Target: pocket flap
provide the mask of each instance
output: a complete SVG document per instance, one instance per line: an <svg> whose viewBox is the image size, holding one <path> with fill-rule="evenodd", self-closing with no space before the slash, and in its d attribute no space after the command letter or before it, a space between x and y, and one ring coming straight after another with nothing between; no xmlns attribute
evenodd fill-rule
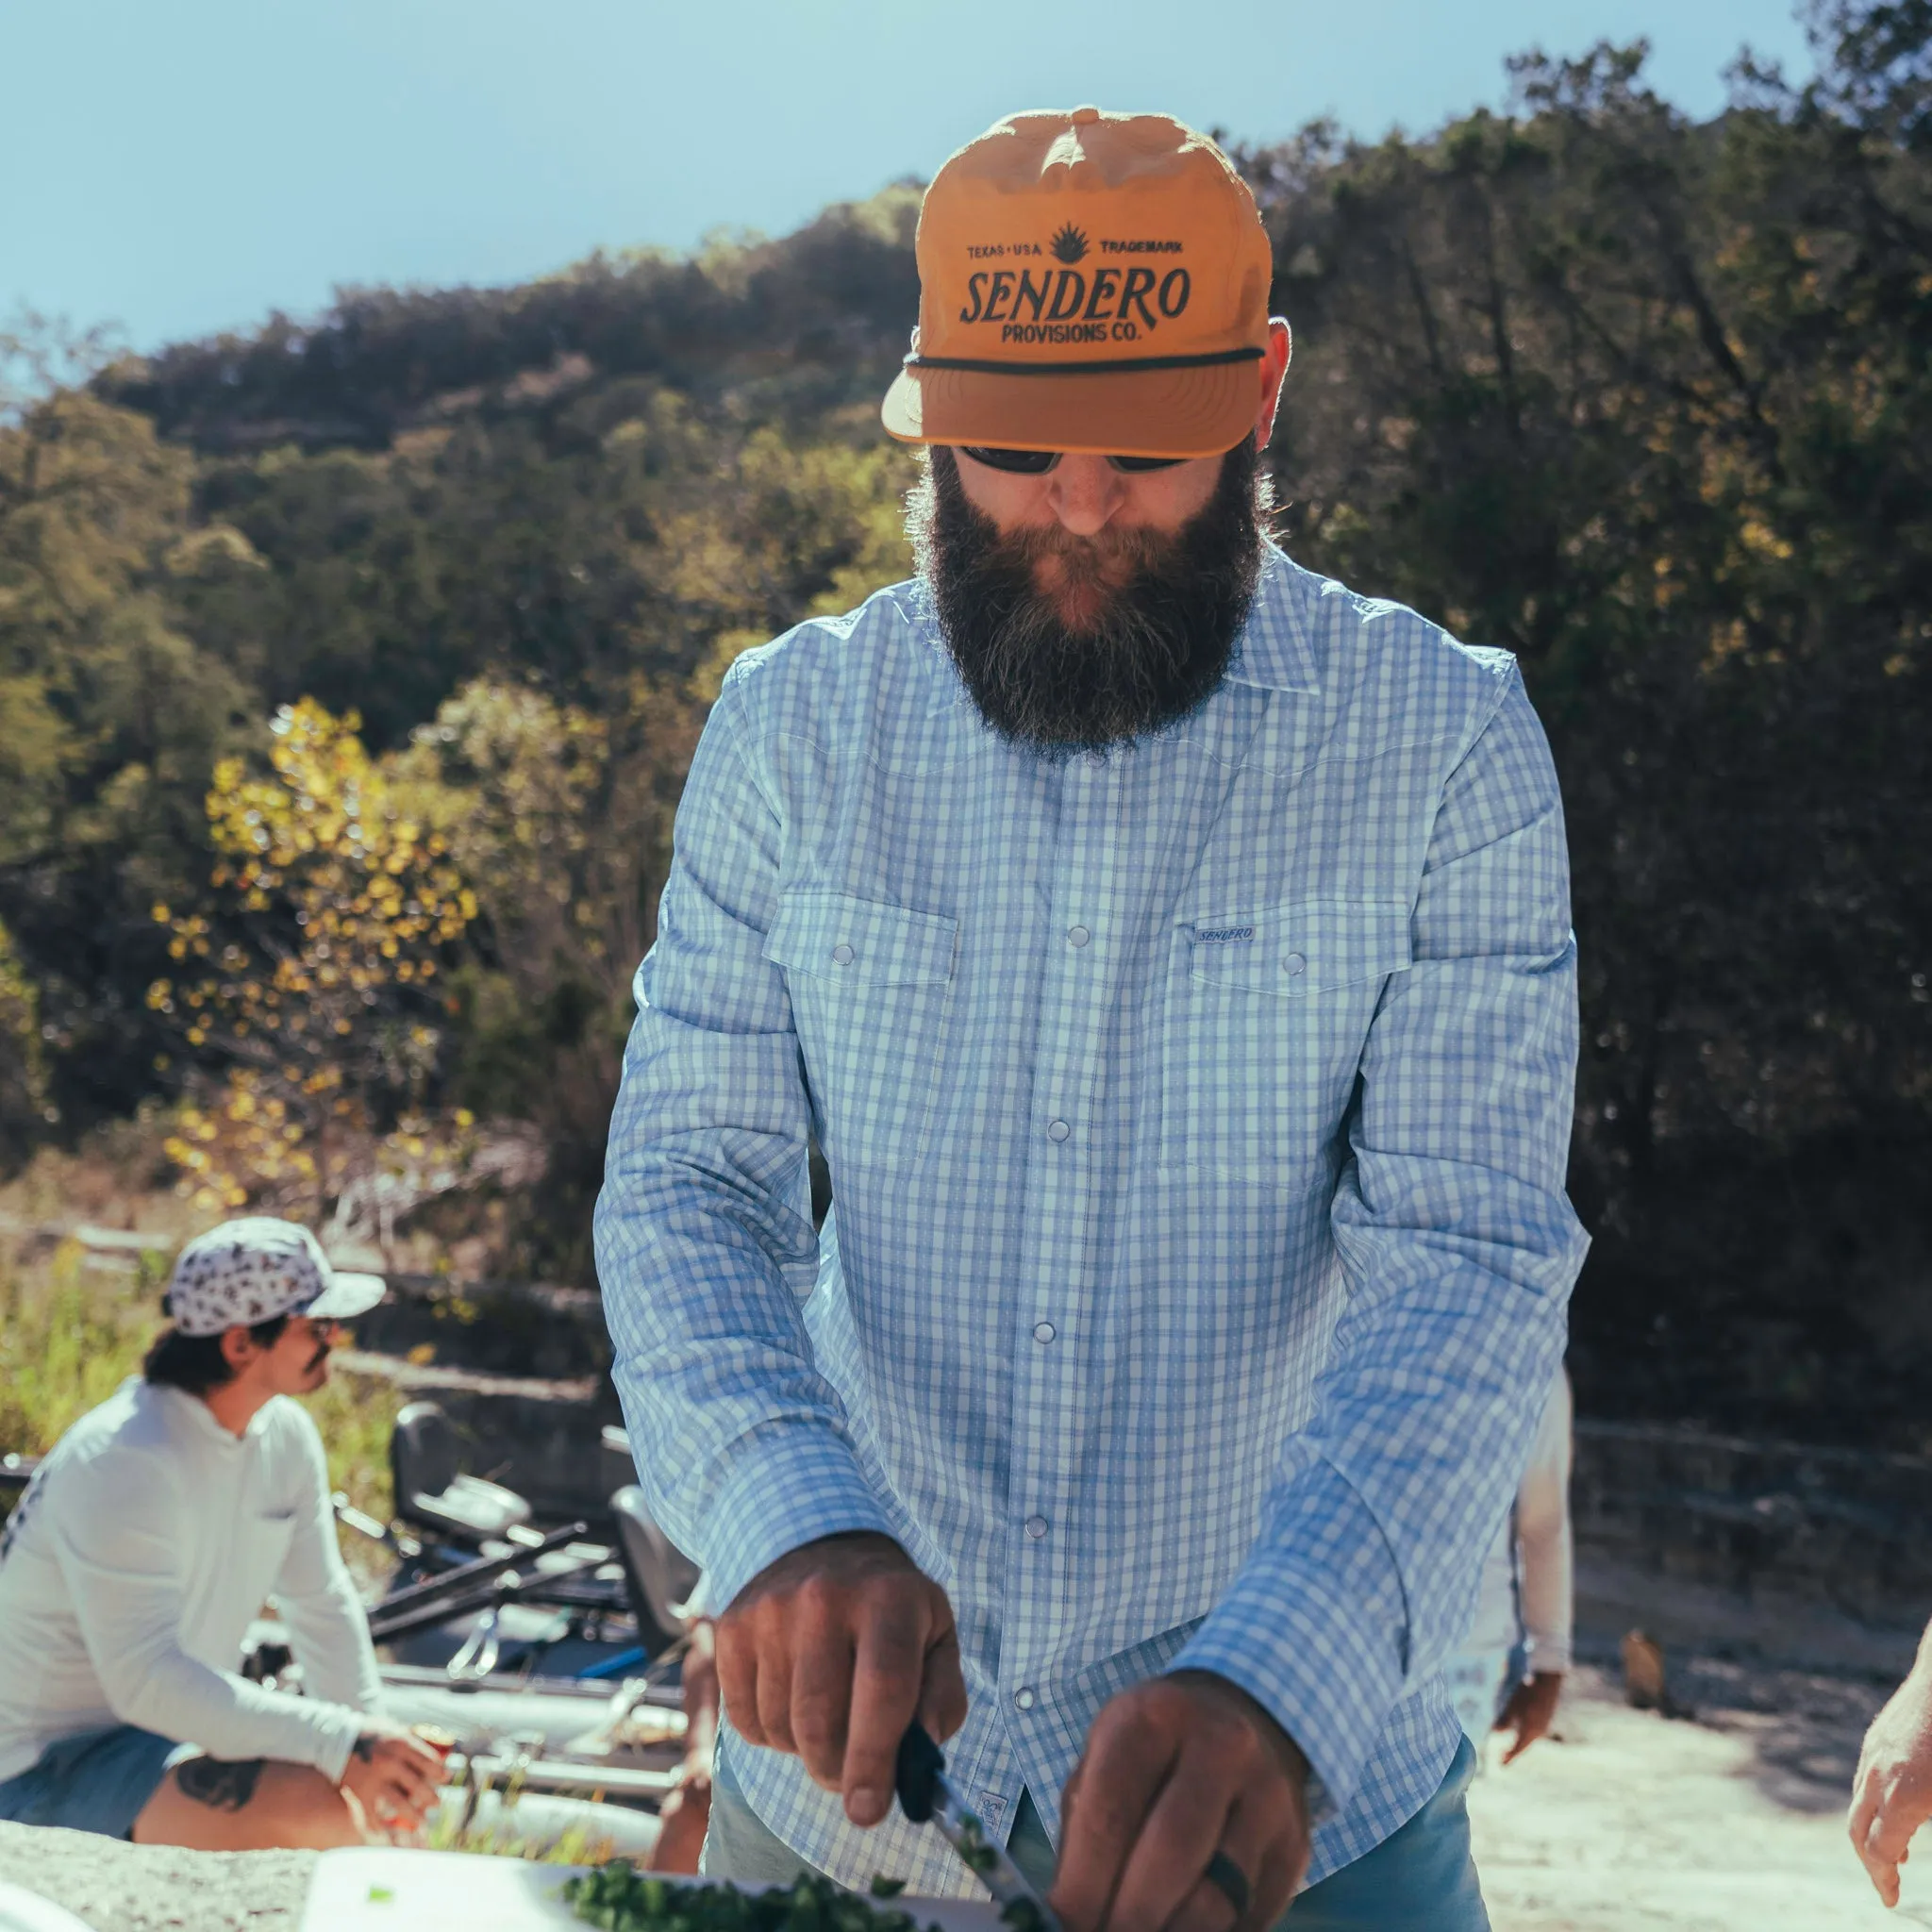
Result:
<svg viewBox="0 0 1932 1932"><path fill-rule="evenodd" d="M1183 929L1190 946L1190 977L1208 984L1286 998L1299 998L1402 971L1412 964L1408 906L1395 901L1312 898L1256 915L1195 920Z"/></svg>
<svg viewBox="0 0 1932 1932"><path fill-rule="evenodd" d="M802 890L784 892L762 951L765 958L792 973L875 985L942 982L951 977L958 921L831 891Z"/></svg>

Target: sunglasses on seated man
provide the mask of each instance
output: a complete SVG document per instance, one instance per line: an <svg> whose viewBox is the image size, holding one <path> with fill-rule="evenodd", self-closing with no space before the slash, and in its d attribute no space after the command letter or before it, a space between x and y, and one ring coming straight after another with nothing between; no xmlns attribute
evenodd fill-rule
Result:
<svg viewBox="0 0 1932 1932"><path fill-rule="evenodd" d="M981 446L958 445L961 454L985 466L1008 473L1034 475L1047 474L1060 461L1062 453ZM1115 471L1126 473L1151 472L1174 466L1190 459L1143 456L1109 455L1105 458Z"/></svg>

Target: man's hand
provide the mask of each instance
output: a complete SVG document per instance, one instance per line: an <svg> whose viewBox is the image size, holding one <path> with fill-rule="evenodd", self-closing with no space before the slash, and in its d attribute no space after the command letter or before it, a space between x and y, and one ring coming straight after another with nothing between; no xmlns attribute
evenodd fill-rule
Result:
<svg viewBox="0 0 1932 1932"><path fill-rule="evenodd" d="M1069 1932L1257 1932L1281 1917L1307 1870L1310 1851L1306 1792L1307 1763L1300 1749L1257 1702L1230 1682L1207 1672L1182 1672L1138 1685L1109 1701L1092 1725L1085 1753L1062 1798L1062 1848L1051 1904ZM1224 1891L1206 1875L1217 1851L1239 1870L1249 1890L1248 1907L1239 1917Z"/></svg>
<svg viewBox="0 0 1932 1932"><path fill-rule="evenodd" d="M394 1834L420 1830L425 1816L437 1804L443 1756L407 1727L386 1720L369 1718L353 1747L340 1787L357 1801L369 1825Z"/></svg>
<svg viewBox="0 0 1932 1932"><path fill-rule="evenodd" d="M1510 1764L1532 1744L1550 1731L1559 1702L1564 1675L1563 1672L1541 1672L1518 1685L1507 1702L1495 1726L1498 1731L1514 1731L1514 1738L1501 1760L1505 1766Z"/></svg>
<svg viewBox="0 0 1932 1932"><path fill-rule="evenodd" d="M1900 1896L1899 1867L1907 1860L1909 1840L1932 1811L1932 1668L1924 1657L1872 1722L1866 1736L1855 1779L1848 1826L1851 1841L1885 1905L1895 1907Z"/></svg>
<svg viewBox="0 0 1932 1932"><path fill-rule="evenodd" d="M935 1739L944 1740L963 1724L967 1707L955 1618L943 1591L921 1573L896 1542L879 1534L854 1533L821 1539L786 1555L751 1580L717 1623L716 1660L724 1708L746 1741L798 1755L817 1784L843 1793L845 1813L854 1824L870 1827L884 1820L893 1799L895 1757L904 1733L916 1715Z"/></svg>

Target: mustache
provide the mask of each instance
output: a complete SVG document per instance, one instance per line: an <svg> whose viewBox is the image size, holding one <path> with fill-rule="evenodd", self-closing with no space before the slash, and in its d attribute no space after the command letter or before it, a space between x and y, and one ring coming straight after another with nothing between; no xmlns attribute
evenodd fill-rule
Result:
<svg viewBox="0 0 1932 1932"><path fill-rule="evenodd" d="M998 539L1004 558L1011 565L1036 573L1041 562L1052 559L1067 588L1120 590L1172 558L1179 545L1176 537L1140 526L1114 529L1111 525L1091 536L1079 536L1058 525L1018 530ZM1098 616L1085 625L1068 625L1074 633L1097 631L1101 622Z"/></svg>

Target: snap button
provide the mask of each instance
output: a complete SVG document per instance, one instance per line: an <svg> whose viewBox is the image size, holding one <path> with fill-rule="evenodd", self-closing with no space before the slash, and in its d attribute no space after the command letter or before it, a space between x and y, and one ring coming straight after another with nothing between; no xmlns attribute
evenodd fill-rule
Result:
<svg viewBox="0 0 1932 1932"><path fill-rule="evenodd" d="M1036 1514L1027 1518L1024 1525L1026 1536L1030 1539L1037 1541L1044 1538L1048 1529L1048 1522L1043 1516Z"/></svg>
<svg viewBox="0 0 1932 1932"><path fill-rule="evenodd" d="M1023 1687L1014 1693L1014 1705L1023 1711L1033 1709L1036 1699L1034 1690L1029 1687Z"/></svg>
<svg viewBox="0 0 1932 1932"><path fill-rule="evenodd" d="M1075 924L1068 930L1067 937L1069 943L1076 949L1085 947L1091 938L1090 930L1083 925Z"/></svg>
<svg viewBox="0 0 1932 1932"><path fill-rule="evenodd" d="M1291 953L1282 959L1282 970L1291 976L1298 975L1304 972L1307 962L1305 956L1299 953Z"/></svg>
<svg viewBox="0 0 1932 1932"><path fill-rule="evenodd" d="M1062 1142L1069 1137L1071 1130L1069 1125L1064 1120L1055 1119L1049 1123L1046 1130L1048 1138L1055 1142Z"/></svg>
<svg viewBox="0 0 1932 1932"><path fill-rule="evenodd" d="M855 956L853 947L849 943L841 942L833 947L831 956L835 963L842 966L851 963Z"/></svg>
<svg viewBox="0 0 1932 1932"><path fill-rule="evenodd" d="M1050 1343L1056 1339L1057 1329L1054 1323L1043 1321L1035 1324L1032 1333L1037 1343L1045 1344Z"/></svg>

